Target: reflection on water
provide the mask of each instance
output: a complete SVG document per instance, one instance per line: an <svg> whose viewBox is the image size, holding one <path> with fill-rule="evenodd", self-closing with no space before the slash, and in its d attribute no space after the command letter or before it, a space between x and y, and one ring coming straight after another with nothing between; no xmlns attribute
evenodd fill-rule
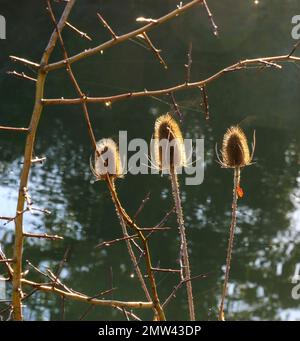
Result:
<svg viewBox="0 0 300 341"><path fill-rule="evenodd" d="M227 319L300 319L299 302L291 297L292 277L300 260L299 247L300 214L299 133L299 70L291 64L282 70L256 70L227 75L208 87L211 117L209 121L205 120L199 92L175 94L184 114L183 131L187 138L205 137L205 180L201 186L182 186L184 210L191 251L192 274L210 273L208 277L194 283L195 299L198 319L216 319L222 284L231 210L232 172L219 167L215 161L214 148L228 126L240 122L250 139L254 128L257 134L256 164L242 171L242 185L246 196L239 202L238 223L230 279ZM89 168L90 147L80 107L47 107L41 121L35 152L37 156L47 156L47 162L33 165L29 188L35 206L51 210L51 215L25 213L25 231L64 235L64 241L26 240L23 257L44 270L48 267L55 269L63 257L66 249L70 248L68 259L60 276L73 289L93 295L112 286L117 289L109 296L120 299L143 299L143 294L133 273L125 245L116 245L102 249L94 249L99 242L121 236L121 230L105 184L93 183ZM104 56L79 63L76 69L81 84L91 95L108 94L128 89L156 88L183 81L188 39L193 41L194 50L192 74L194 79L202 78L242 58L268 54L283 54L292 44L289 25L291 16L297 11L296 1L290 1L288 6L279 1L265 0L254 6L253 1L240 2L228 0L226 5L217 1L210 1L221 30L220 40L215 39L205 16L195 11L161 29L153 32L153 39L162 47L170 68L163 74L160 66L147 51L132 44L124 44L107 51ZM97 138L112 137L117 139L119 130L128 130L128 138L140 137L150 141L155 118L169 109L170 97L115 103L111 109L98 105L91 106L91 117ZM43 23L40 31L31 37L40 42L35 44L19 41L18 48L13 40L1 41L6 57L0 56L1 66L0 85L1 89L0 124L22 126L29 120L32 102L33 89L26 83L8 78L4 73L9 67L7 60L8 54L32 55L37 60L46 38L50 29L46 15L40 19ZM142 226L154 226L173 207L168 178L152 175L128 176L117 183L121 198L130 214L134 214L146 194L151 190L151 198L138 219ZM24 139L11 133L0 133L0 215L11 216L15 210ZM162 267L177 267L178 245L175 216L167 224L173 229L155 235L151 241L154 261ZM35 294L26 302L25 315L27 319L57 320L62 318L60 298L44 294ZM156 0L151 11L146 1L130 1L130 12L121 16L122 20L114 25L124 32L130 29L134 18L145 12L154 17L169 7ZM92 16L98 6L93 1L86 1L78 4L72 20L88 32L95 32L96 23L84 19ZM73 96L63 72L58 72L49 78L48 96ZM170 319L187 318L186 294L182 290L168 308L167 314ZM157 274L158 289L162 298L166 298L178 280L174 274ZM12 255L13 223L6 225L0 222L0 243L8 255ZM96 307L84 318L103 320L124 318L119 312ZM66 302L66 319L79 319L87 307L81 303ZM40 23L30 20L38 15L43 8L33 8L22 20L33 23L26 31L38 32L34 27ZM111 18L119 14L116 6L120 1L115 0L103 7L105 17ZM70 48L74 51L80 50L84 43L67 32ZM13 18L18 12L5 0L4 8L7 18ZM94 43L108 39L104 32L100 32ZM139 313L142 318L151 318L146 312ZM18 24L9 33L16 36ZM32 272L32 278L43 280ZM4 268L0 264L0 275ZM79 15L81 9L86 15ZM226 10L227 16L220 15Z"/></svg>

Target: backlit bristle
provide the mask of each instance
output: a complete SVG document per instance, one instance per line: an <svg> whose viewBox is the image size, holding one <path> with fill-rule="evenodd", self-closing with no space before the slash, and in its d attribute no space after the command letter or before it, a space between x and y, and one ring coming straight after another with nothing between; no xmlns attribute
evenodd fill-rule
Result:
<svg viewBox="0 0 300 341"><path fill-rule="evenodd" d="M108 174L112 179L122 177L122 167L119 153L118 148L115 142L112 139L108 138L106 139L102 139L97 142L97 151L95 151L94 168L91 164L91 169L93 173L98 180L105 180Z"/></svg>
<svg viewBox="0 0 300 341"><path fill-rule="evenodd" d="M186 159L184 143L182 135L180 128L177 123L170 114L166 114L161 116L157 119L155 123L154 134L154 152L155 160L156 164L160 170L165 170L176 169L182 167L184 167L186 163Z"/></svg>
<svg viewBox="0 0 300 341"><path fill-rule="evenodd" d="M222 158L223 158L222 162L225 167L233 168L238 167L243 167L249 165L251 162L251 156L249 150L247 139L243 131L240 127L236 126L231 126L226 132L223 139L222 152Z"/></svg>

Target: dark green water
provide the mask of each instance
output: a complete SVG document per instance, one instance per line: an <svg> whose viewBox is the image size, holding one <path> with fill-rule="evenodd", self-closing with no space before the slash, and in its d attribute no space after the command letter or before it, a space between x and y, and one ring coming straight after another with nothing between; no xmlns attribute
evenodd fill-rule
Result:
<svg viewBox="0 0 300 341"><path fill-rule="evenodd" d="M300 72L295 64L285 64L283 69L257 69L228 74L208 86L211 117L206 122L200 103L199 90L177 93L176 98L184 115L183 130L185 136L205 138L205 176L203 184L196 186L182 186L183 204L188 238L190 242L190 261L194 275L208 273L208 277L194 282L195 304L198 319L216 320L221 291L230 221L232 189L232 172L221 169L215 161L214 145L221 142L222 136L228 126L239 122L250 138L255 128L257 133L256 164L246 169L241 176L245 195L239 202L238 225L232 262L226 318L230 320L273 320L300 319L300 300L292 299L292 278L300 261L300 209L299 140ZM47 157L46 164L33 166L29 187L35 205L49 209L52 215L25 215L25 231L55 233L66 236L63 242L26 240L23 257L42 269L56 268L68 247L70 252L60 277L74 289L92 295L112 287L117 288L109 298L128 300L145 299L136 279L131 277L132 269L125 245L117 245L101 250L93 248L100 242L121 236L121 230L106 187L103 183L94 183L89 168L90 144L82 112L78 106L45 107L38 132L34 155ZM132 90L161 88L182 82L185 76L184 65L189 42L193 42L192 80L202 79L241 59L288 53L294 43L291 37L291 18L300 12L298 1L261 0L257 6L252 0L210 0L210 5L220 29L220 39L215 38L202 6L152 31L151 36L162 52L170 68L165 72L149 51L131 42L126 42L73 66L81 86L88 95L101 96ZM35 87L29 82L12 78L5 73L13 68L23 72L22 66L12 64L7 57L12 54L38 61L52 29L43 1L24 0L16 2L0 0L0 13L7 18L7 40L0 40L0 125L27 126L31 115ZM93 37L93 43L83 41L67 29L64 34L67 47L71 54L110 38L98 22L95 13L101 11L118 33L124 33L137 26L134 19L139 16L157 17L174 8L178 1L139 0L77 1L70 20ZM128 138L144 138L149 142L156 117L168 111L170 98L162 96L161 100L147 98L115 103L108 109L99 104L89 106L96 138L117 137L120 130L128 130ZM154 226L173 205L168 177L130 174L117 183L121 199L130 214L134 214L146 194L151 190L151 198L139 217L141 226ZM0 215L14 215L25 139L22 134L0 132ZM173 230L154 235L150 244L155 264L165 267L177 267L178 245L176 218L172 217L167 224ZM29 320L58 320L62 318L61 300L53 295L35 294L26 302L25 317ZM75 97L74 92L64 71L60 69L49 76L46 88L46 97ZM167 319L187 319L185 291L181 290L167 308ZM163 301L178 281L176 274L157 274L158 290ZM13 224L5 226L0 222L1 246L8 256L12 256ZM85 319L98 320L124 319L120 312L96 307ZM65 319L79 319L88 307L80 303L65 302ZM51 60L62 59L59 47ZM147 313L138 311L140 318L152 318ZM43 280L32 272L28 278ZM4 267L0 263L0 273L4 273Z"/></svg>

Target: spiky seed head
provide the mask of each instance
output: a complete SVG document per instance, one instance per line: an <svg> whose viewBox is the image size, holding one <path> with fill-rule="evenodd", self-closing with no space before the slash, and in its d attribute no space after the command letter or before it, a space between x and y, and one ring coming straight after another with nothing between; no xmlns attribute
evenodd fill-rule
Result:
<svg viewBox="0 0 300 341"><path fill-rule="evenodd" d="M168 170L180 168L185 166L186 162L186 156L184 143L181 131L179 126L169 113L161 116L156 120L154 130L154 155L156 164L160 170Z"/></svg>
<svg viewBox="0 0 300 341"><path fill-rule="evenodd" d="M122 170L122 166L119 153L118 148L116 144L113 140L109 138L105 138L97 142L94 160L94 167L91 163L91 169L93 173L98 180L105 180L107 175L112 179L123 177Z"/></svg>
<svg viewBox="0 0 300 341"><path fill-rule="evenodd" d="M224 166L230 168L243 167L249 165L251 162L251 156L249 150L247 139L244 132L240 127L236 126L231 126L226 132L223 139L222 150L221 154L223 159L222 162Z"/></svg>

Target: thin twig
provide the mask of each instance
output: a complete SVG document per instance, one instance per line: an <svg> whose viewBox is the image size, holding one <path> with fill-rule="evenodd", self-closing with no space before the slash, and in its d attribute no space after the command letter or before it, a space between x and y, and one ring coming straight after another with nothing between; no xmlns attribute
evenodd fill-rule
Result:
<svg viewBox="0 0 300 341"><path fill-rule="evenodd" d="M142 35L144 38L150 49L151 50L152 50L154 54L157 58L158 59L160 64L162 64L165 69L169 68L168 67L166 63L162 57L160 53L161 53L161 50L157 49L152 42L146 32L143 32Z"/></svg>
<svg viewBox="0 0 300 341"><path fill-rule="evenodd" d="M206 85L203 85L200 89L202 97L202 103L204 108L205 118L207 121L210 118L209 105L207 92L206 87Z"/></svg>
<svg viewBox="0 0 300 341"><path fill-rule="evenodd" d="M100 243L95 246L95 248L109 247L110 246L114 244L119 242L133 239L138 238L138 237L137 233L136 235L128 236L123 237L114 239L115 240L105 241Z"/></svg>
<svg viewBox="0 0 300 341"><path fill-rule="evenodd" d="M151 192L149 191L146 195L144 199L142 201L138 209L134 215L133 218L133 219L135 222L138 216L141 212L145 206L145 205L150 199Z"/></svg>
<svg viewBox="0 0 300 341"><path fill-rule="evenodd" d="M208 277L210 273L206 273L208 274L202 274L195 276L194 276L189 279L183 280L178 283L174 288L171 293L164 302L163 305L164 308L169 304L172 298L174 298L176 293L186 282L195 280L196 279L204 278Z"/></svg>
<svg viewBox="0 0 300 341"><path fill-rule="evenodd" d="M20 73L14 70L15 71L7 71L6 73L9 75L15 76L15 77L23 79L28 80L35 82L37 82L37 79L29 76L27 75L23 72Z"/></svg>
<svg viewBox="0 0 300 341"><path fill-rule="evenodd" d="M212 25L213 30L213 34L216 36L218 36L218 27L215 22L212 14L206 2L206 0L203 0L203 4L205 7L207 13Z"/></svg>
<svg viewBox="0 0 300 341"><path fill-rule="evenodd" d="M189 83L190 82L191 74L192 58L192 42L190 42L189 46L188 55L187 53L188 61L186 65L185 63L186 71L186 83Z"/></svg>
<svg viewBox="0 0 300 341"><path fill-rule="evenodd" d="M174 109L175 114L177 114L181 123L182 123L183 119L183 116L179 108L179 105L177 103L173 92L170 93L170 94L172 102Z"/></svg>
<svg viewBox="0 0 300 341"><path fill-rule="evenodd" d="M28 128L22 128L14 127L4 126L0 126L0 130L7 131L25 132L28 132Z"/></svg>
<svg viewBox="0 0 300 341"><path fill-rule="evenodd" d="M182 271L179 269L174 269L158 268L152 268L153 271L158 272L164 272L175 273L179 273Z"/></svg>
<svg viewBox="0 0 300 341"><path fill-rule="evenodd" d="M153 305L152 302L148 302L138 301L134 302L130 301L128 302L124 301L112 300L108 300L90 299L90 297L84 294L80 294L72 293L57 288L57 287L50 285L46 285L31 281L22 278L22 283L25 285L30 286L44 292L51 292L56 294L60 296L64 296L67 299L88 303L94 305L112 307L124 307L129 309L133 308L134 309L152 309Z"/></svg>
<svg viewBox="0 0 300 341"><path fill-rule="evenodd" d="M117 41L118 37L110 26L100 13L97 13L97 15L99 19L102 23L105 28L109 31L112 36L115 41L116 39Z"/></svg>
<svg viewBox="0 0 300 341"><path fill-rule="evenodd" d="M45 234L28 233L24 232L23 235L24 237L35 238L41 239L58 240L62 240L65 239L61 236L55 235L51 235L44 233Z"/></svg>
<svg viewBox="0 0 300 341"><path fill-rule="evenodd" d="M26 59L11 55L9 57L12 61L17 62L19 62L27 66L37 69L40 67L40 64L30 61Z"/></svg>
<svg viewBox="0 0 300 341"><path fill-rule="evenodd" d="M288 56L291 57L296 51L300 45L300 39L294 46L292 50L291 51Z"/></svg>
<svg viewBox="0 0 300 341"><path fill-rule="evenodd" d="M78 34L83 38L88 39L86 40L92 41L92 39L87 33L83 32L74 26L69 22L66 22L66 26L67 26L72 29L72 30Z"/></svg>

